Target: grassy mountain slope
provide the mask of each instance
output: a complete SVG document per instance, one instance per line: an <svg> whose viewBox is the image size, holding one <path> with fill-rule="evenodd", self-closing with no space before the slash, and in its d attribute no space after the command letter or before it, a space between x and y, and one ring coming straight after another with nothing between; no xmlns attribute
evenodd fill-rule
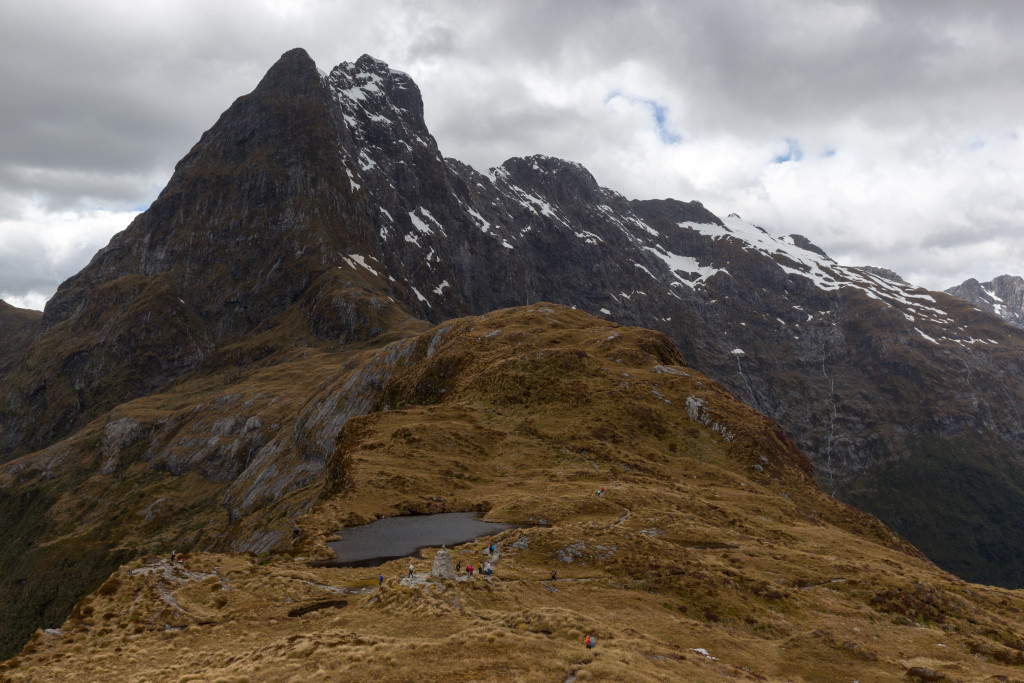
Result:
<svg viewBox="0 0 1024 683"><path fill-rule="evenodd" d="M378 399L377 378L390 368L389 354L403 345L390 343L427 327L389 305L376 312L391 330L372 341L339 346L310 335L301 302L243 339L209 352L202 366L161 391L120 404L49 447L0 466L0 516L4 521L0 568L0 657L13 655L36 628L59 625L82 596L99 586L111 571L129 558L172 549L264 550L290 538L291 520L309 508L314 494L295 493L320 475L344 418L372 409ZM348 297L351 302L379 305L379 299Z"/></svg>
<svg viewBox="0 0 1024 683"><path fill-rule="evenodd" d="M256 555L191 553L173 567L165 554L126 563L75 608L59 632L35 634L23 652L3 665L9 680L39 680L75 673L80 680L720 680L1010 680L1024 675L1024 594L966 583L940 570L872 517L828 497L814 485L808 461L768 418L758 415L704 376L684 366L673 344L659 333L616 325L563 307L542 304L447 322L401 344L404 355L381 385L376 409L347 421L321 475L291 494L316 503L297 523L287 552ZM386 515L471 509L524 525L495 536L494 576L454 581L403 579L407 560L384 565L385 583L377 588L377 569L313 568L309 561L330 555L324 543L338 528ZM451 549L463 564L485 560L483 540ZM413 561L419 575L429 570L434 550ZM598 647L588 652L581 643L586 633L596 635Z"/></svg>

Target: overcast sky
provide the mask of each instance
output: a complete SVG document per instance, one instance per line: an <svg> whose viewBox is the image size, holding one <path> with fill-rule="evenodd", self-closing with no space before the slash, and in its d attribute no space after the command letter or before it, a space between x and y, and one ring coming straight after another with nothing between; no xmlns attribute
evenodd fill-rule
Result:
<svg viewBox="0 0 1024 683"><path fill-rule="evenodd" d="M423 93L427 122L443 153L484 170L511 157L541 153L584 163L601 183L633 198L698 199L720 216L734 212L776 234L802 233L844 265L884 265L923 287L942 290L970 277L985 281L1004 273L1024 275L1024 2L754 0L660 1L288 1L170 0L163 2L0 0L0 299L35 309L155 198L179 160L235 98L250 91L283 51L303 46L324 71L368 53L413 76Z"/></svg>

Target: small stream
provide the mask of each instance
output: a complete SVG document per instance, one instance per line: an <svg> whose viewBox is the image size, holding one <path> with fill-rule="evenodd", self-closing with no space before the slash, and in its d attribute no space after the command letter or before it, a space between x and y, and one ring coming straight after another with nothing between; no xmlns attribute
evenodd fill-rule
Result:
<svg viewBox="0 0 1024 683"><path fill-rule="evenodd" d="M435 514L384 518L368 524L345 528L340 531L342 538L327 544L338 555L335 559L316 562L314 566L357 567L377 566L393 559L412 556L419 557L419 548L445 545L452 546L513 528L512 524L480 521L474 512L456 512Z"/></svg>

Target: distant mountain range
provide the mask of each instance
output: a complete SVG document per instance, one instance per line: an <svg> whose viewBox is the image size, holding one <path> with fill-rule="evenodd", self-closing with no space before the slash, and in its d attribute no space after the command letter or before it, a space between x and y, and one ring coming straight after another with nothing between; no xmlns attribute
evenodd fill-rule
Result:
<svg viewBox="0 0 1024 683"><path fill-rule="evenodd" d="M947 293L970 302L981 309L998 315L1016 327L1024 327L1024 279L1019 276L1002 275L989 282L981 283L974 279L969 279L959 285L946 290Z"/></svg>
<svg viewBox="0 0 1024 683"><path fill-rule="evenodd" d="M775 236L735 215L717 217L695 201L630 200L602 186L579 164L542 156L512 159L484 173L442 155L424 123L420 92L410 77L367 55L322 74L303 50L284 54L252 93L237 99L181 161L155 203L59 288L40 317L5 306L0 334L0 452L6 461L0 481L16 531L29 539L39 514L51 520L46 532L67 540L78 534L100 553L82 574L100 576L118 548L187 547L259 551L288 546L290 522L314 501L299 494L321 477L339 433L351 417L398 406L382 389L399 359L386 344L454 318L546 300L668 335L687 363L715 379L745 403L778 422L812 461L817 482L829 493L875 514L941 566L971 581L1024 586L1024 422L1024 332L961 298L914 287L887 270L841 266L801 235ZM18 555L0 570L27 571L45 557ZM98 512L119 501L135 512L114 523ZM27 481L48 487L40 500L20 498ZM178 500L166 492L188 481L189 498ZM444 390L439 378L423 377L423 391Z"/></svg>

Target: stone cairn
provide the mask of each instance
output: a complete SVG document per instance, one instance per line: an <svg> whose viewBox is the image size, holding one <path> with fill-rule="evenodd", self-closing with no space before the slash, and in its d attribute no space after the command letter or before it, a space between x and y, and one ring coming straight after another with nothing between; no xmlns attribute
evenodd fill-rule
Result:
<svg viewBox="0 0 1024 683"><path fill-rule="evenodd" d="M431 573L432 577L455 580L456 578L453 565L452 556L443 546L442 549L438 550L435 556Z"/></svg>

